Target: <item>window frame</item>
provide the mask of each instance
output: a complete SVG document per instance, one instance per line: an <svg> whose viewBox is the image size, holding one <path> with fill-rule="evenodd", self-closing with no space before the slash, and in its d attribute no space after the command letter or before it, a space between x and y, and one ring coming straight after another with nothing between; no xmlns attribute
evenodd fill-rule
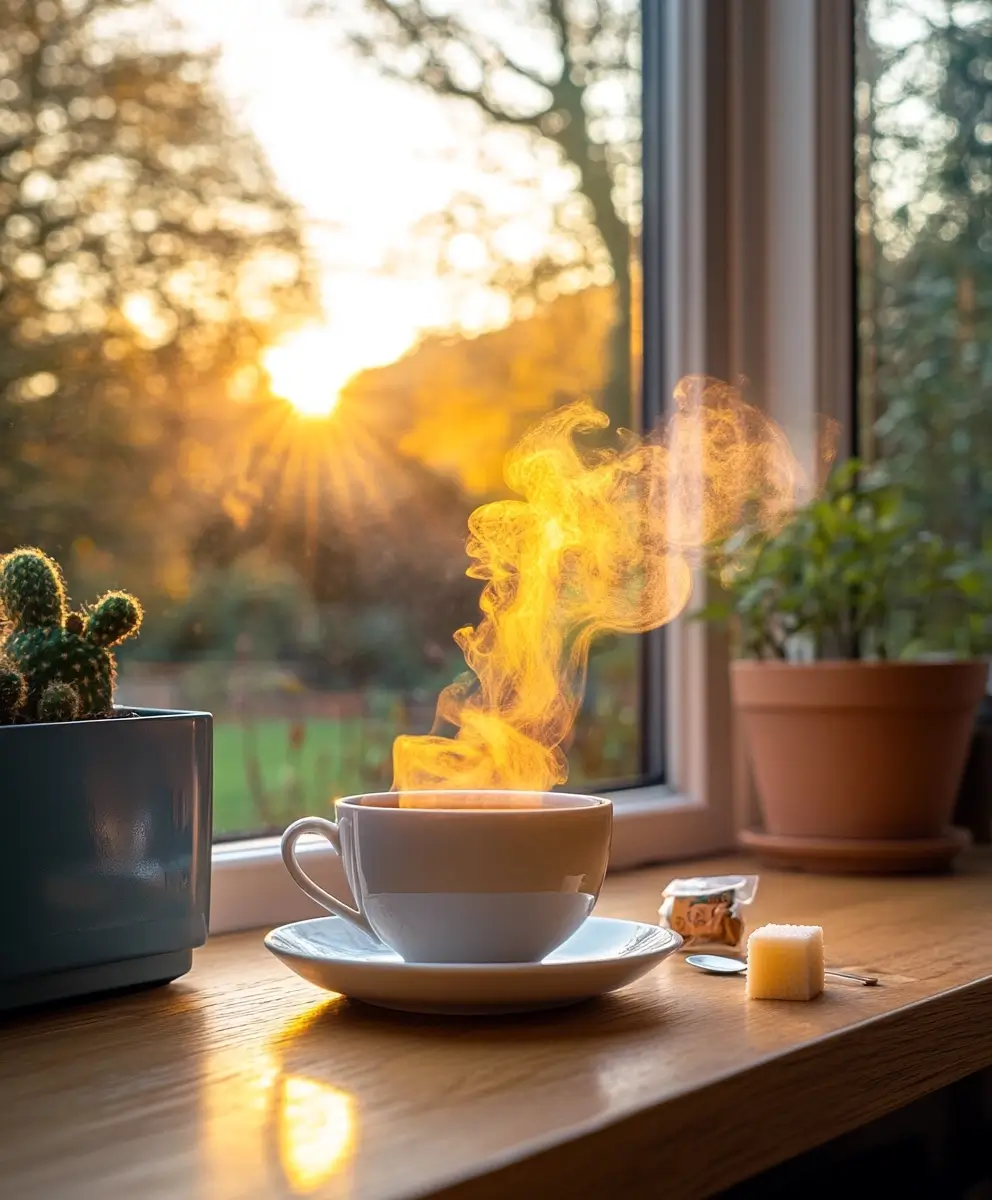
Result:
<svg viewBox="0 0 992 1200"><path fill-rule="evenodd" d="M644 187L644 405L647 425L662 417L677 378L696 371L750 382L748 399L774 416L812 467L817 414L833 417L841 424L841 454L850 449L855 381L853 131L854 0L643 0ZM752 788L730 706L727 641L723 633L683 618L645 639L644 768L649 778L665 774L666 783L617 791L611 870L720 852L735 846L737 830L754 819ZM283 867L277 837L214 844L210 932L219 933L310 917L321 911L297 889ZM322 887L348 895L340 862L325 843L303 841L298 850ZM665 736L651 743L651 730L660 725Z"/></svg>

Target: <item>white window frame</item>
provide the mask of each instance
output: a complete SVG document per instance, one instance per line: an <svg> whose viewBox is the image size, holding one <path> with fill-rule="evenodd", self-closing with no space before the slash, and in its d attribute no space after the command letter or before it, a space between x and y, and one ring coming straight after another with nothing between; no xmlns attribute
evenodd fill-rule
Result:
<svg viewBox="0 0 992 1200"><path fill-rule="evenodd" d="M660 66L648 99L660 107L659 144L644 148L649 207L645 215L645 254L662 250L662 269L645 294L645 382L648 414L657 416L680 375L702 371L725 379L748 378L750 402L762 405L783 427L801 454L812 460L816 414L834 416L849 439L854 402L853 209L853 0L645 0L645 56ZM646 709L665 713L667 785L617 792L611 870L729 850L735 845L737 830L754 818L750 782L730 708L725 637L683 618L666 630L664 702ZM296 888L283 868L276 837L214 845L210 932L219 933L301 919L321 912ZM314 840L298 850L323 887L349 898L342 869L329 846Z"/></svg>

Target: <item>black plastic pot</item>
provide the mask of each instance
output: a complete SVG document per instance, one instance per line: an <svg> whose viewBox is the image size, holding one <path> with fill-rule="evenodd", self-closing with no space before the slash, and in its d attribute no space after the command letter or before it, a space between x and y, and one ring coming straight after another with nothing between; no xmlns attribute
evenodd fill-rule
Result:
<svg viewBox="0 0 992 1200"><path fill-rule="evenodd" d="M212 813L212 717L209 713L138 710L136 717L0 727L0 889L3 929L0 939L0 1010L137 985L170 982L190 969L193 948L205 943L208 928Z"/></svg>
<svg viewBox="0 0 992 1200"><path fill-rule="evenodd" d="M992 696L987 695L983 700L977 716L969 757L956 803L954 823L968 829L977 844L989 844L992 840Z"/></svg>

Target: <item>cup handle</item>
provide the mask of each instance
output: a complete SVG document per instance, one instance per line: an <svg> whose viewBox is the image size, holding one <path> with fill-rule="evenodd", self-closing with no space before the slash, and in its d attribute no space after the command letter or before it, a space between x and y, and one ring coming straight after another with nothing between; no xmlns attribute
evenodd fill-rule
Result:
<svg viewBox="0 0 992 1200"><path fill-rule="evenodd" d="M378 937L373 930L364 913L328 893L309 877L300 864L296 852L297 841L303 835L309 833L318 834L329 842L335 854L340 858L340 837L337 823L315 816L298 819L286 829L281 838L281 852L284 863L293 880L304 893L322 907L356 926L378 941Z"/></svg>

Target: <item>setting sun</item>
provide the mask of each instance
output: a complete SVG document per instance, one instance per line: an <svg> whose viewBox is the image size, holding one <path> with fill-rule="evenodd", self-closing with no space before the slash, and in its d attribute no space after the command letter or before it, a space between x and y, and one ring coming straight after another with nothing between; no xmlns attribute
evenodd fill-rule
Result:
<svg viewBox="0 0 992 1200"><path fill-rule="evenodd" d="M300 331L281 343L267 348L263 355L263 365L270 378L272 391L277 396L287 401L302 415L313 417L326 417L333 413L339 402L341 389L354 372L342 370L340 364L335 361L333 340L326 329L316 327Z"/></svg>
<svg viewBox="0 0 992 1200"><path fill-rule="evenodd" d="M262 352L262 365L269 376L273 394L289 402L300 415L325 419L337 409L342 392L353 378L365 370L395 361L416 342L417 328L406 308L393 309L383 303L373 321L359 306L351 313L343 312L330 324L313 324L294 332Z"/></svg>

